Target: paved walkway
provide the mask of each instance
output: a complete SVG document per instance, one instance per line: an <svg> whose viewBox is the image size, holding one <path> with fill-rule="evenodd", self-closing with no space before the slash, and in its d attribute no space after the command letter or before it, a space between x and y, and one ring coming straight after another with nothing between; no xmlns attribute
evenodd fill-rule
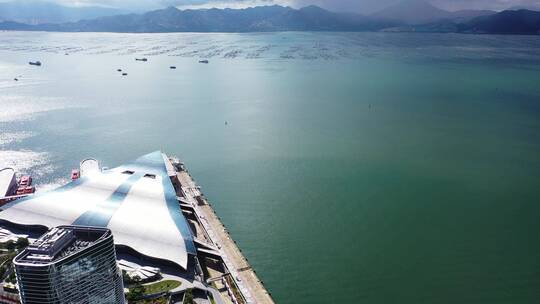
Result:
<svg viewBox="0 0 540 304"><path fill-rule="evenodd" d="M198 281L191 281L179 276L174 275L165 273L162 273L162 280L173 280L180 281L181 285L174 289L170 290L170 293L177 293L185 291L185 290L195 288L206 291L212 294L216 304L227 304L223 300L219 292L213 288L205 286L205 285ZM152 284L156 282L151 282L153 283L143 284L144 285Z"/></svg>

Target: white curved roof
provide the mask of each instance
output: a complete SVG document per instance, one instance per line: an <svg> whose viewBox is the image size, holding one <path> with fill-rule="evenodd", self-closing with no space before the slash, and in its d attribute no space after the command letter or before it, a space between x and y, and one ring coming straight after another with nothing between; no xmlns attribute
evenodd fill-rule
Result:
<svg viewBox="0 0 540 304"><path fill-rule="evenodd" d="M100 170L99 161L95 159L91 158L87 158L89 159L84 159L84 160L80 162L80 175L83 176L94 171L98 171Z"/></svg>
<svg viewBox="0 0 540 304"><path fill-rule="evenodd" d="M127 246L146 256L169 260L187 269L188 254L195 254L196 250L193 243L193 238L186 220L182 215L176 195L166 169L164 155L158 151L141 157L133 163L105 171L93 171L79 179L53 191L11 203L3 207L4 211L0 212L0 219L22 225L40 225L50 228L62 225L73 225L106 227L112 230L115 244Z"/></svg>

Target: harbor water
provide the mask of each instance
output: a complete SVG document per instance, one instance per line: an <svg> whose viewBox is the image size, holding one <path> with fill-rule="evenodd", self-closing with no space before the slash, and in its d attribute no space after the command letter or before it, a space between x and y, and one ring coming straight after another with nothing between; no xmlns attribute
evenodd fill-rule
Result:
<svg viewBox="0 0 540 304"><path fill-rule="evenodd" d="M0 32L0 167L10 166L33 176L39 192L66 183L82 158L99 158L104 166L113 167L156 149L181 158L277 303L514 303L533 303L540 299L540 43L539 37L437 34L353 33L172 34L43 33ZM42 66L29 66L28 62L40 60Z"/></svg>

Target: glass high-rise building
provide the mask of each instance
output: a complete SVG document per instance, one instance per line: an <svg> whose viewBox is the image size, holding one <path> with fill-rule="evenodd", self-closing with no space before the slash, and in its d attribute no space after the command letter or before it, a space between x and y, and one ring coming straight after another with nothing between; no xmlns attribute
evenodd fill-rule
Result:
<svg viewBox="0 0 540 304"><path fill-rule="evenodd" d="M60 226L50 230L30 245L16 257L14 261L21 300L23 304L71 303L76 304L124 303L123 284L121 274L116 263L116 256L112 233L109 229L77 226Z"/></svg>

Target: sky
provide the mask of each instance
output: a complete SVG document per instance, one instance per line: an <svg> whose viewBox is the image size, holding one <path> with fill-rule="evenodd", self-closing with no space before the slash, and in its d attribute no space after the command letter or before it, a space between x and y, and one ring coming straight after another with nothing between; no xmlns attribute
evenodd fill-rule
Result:
<svg viewBox="0 0 540 304"><path fill-rule="evenodd" d="M208 8L215 7L222 8L226 7L239 8L261 5L271 5L275 4L295 7L297 8L313 4L335 11L344 11L367 14L381 9L399 1L412 1L410 0L47 0L65 5L76 6L103 6L120 8L124 9L141 10L154 9L169 6L175 6L179 8ZM449 10L470 9L482 9L503 10L515 6L531 6L540 7L540 0L428 0L433 4L441 8Z"/></svg>

